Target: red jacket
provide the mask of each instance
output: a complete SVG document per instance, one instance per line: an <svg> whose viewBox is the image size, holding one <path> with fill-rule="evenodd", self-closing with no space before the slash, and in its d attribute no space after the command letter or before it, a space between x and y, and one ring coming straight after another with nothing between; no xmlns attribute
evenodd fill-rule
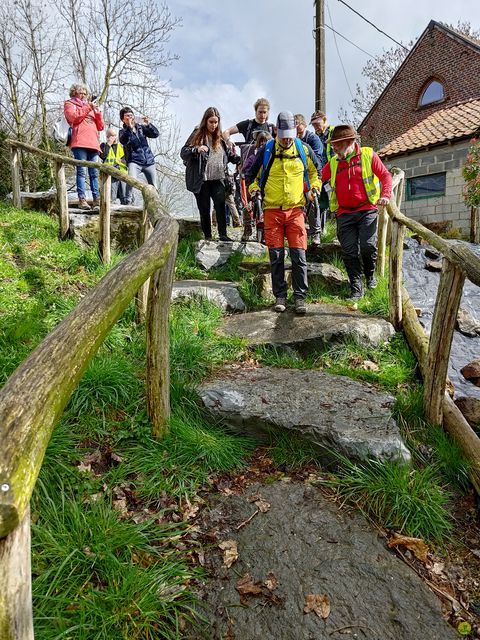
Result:
<svg viewBox="0 0 480 640"><path fill-rule="evenodd" d="M355 153L347 160L339 160L336 177L336 193L339 206L336 216L361 210L371 210L376 209L368 200L361 174L360 147L356 143ZM372 164L372 171L379 178L381 185L381 193L380 197L390 199L392 192L392 177L387 169L377 154L373 151ZM331 175L330 163L327 163L322 170L322 182L326 182L330 179Z"/></svg>
<svg viewBox="0 0 480 640"><path fill-rule="evenodd" d="M104 129L104 124L103 117L100 111L94 111L89 104L76 97L68 99L64 104L64 114L67 121L72 128L72 136L70 144L70 148L83 148L93 150L100 152L99 136L98 132Z"/></svg>

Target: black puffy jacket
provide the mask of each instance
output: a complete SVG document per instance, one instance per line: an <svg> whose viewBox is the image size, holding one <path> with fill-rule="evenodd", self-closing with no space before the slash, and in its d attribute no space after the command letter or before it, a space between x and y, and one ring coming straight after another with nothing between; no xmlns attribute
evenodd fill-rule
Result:
<svg viewBox="0 0 480 640"><path fill-rule="evenodd" d="M185 180L187 190L194 193L199 193L205 180L205 173L209 152L198 152L197 148L191 145L191 140L198 129L194 129L181 150L180 155L186 167ZM224 166L226 170L228 162L236 164L240 160L239 156L236 156L227 146L222 138L221 142L224 153Z"/></svg>
<svg viewBox="0 0 480 640"><path fill-rule="evenodd" d="M155 159L148 143L147 138L156 138L160 135L158 129L152 124L145 125L143 124L136 124L132 130L124 124L119 133L119 142L123 145L127 164L133 162L141 166L150 166L155 164Z"/></svg>

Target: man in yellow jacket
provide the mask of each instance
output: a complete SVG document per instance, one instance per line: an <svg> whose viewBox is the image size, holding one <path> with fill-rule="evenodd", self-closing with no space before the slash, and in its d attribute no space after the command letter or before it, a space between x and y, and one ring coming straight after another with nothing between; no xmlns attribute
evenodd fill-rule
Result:
<svg viewBox="0 0 480 640"><path fill-rule="evenodd" d="M296 129L294 117L291 112L281 112L277 119L277 138L269 141L258 151L254 164L246 176L247 182L253 180L249 189L252 196L263 198L265 241L269 249L273 292L276 298L275 311L282 312L286 310L287 289L284 264L285 253L284 238L287 237L292 267L292 282L296 313L306 313L305 297L308 289L306 256L307 236L304 217L305 193L309 191L319 192L321 188L316 157L311 148L296 137Z"/></svg>

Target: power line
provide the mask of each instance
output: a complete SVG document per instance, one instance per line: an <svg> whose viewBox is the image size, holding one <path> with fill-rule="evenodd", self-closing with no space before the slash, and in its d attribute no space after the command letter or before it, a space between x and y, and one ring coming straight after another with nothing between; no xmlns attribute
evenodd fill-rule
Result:
<svg viewBox="0 0 480 640"><path fill-rule="evenodd" d="M329 25L325 23L324 26L328 28L333 32L348 42L361 51L367 55L372 58L376 58L378 56L373 55L357 45L352 41L334 29Z"/></svg>
<svg viewBox="0 0 480 640"><path fill-rule="evenodd" d="M399 42L382 30L356 10L343 0L337 0L340 2L361 18L366 22L372 26L378 31L394 42L408 52L409 50L406 46Z"/></svg>
<svg viewBox="0 0 480 640"><path fill-rule="evenodd" d="M336 33L333 29L334 32L333 35L336 49L339 57L340 62L343 72L347 86L351 96L352 100L354 99L353 93L350 86L346 72L340 52L337 41L336 37ZM330 21L333 25L333 22L328 2L327 3L327 9Z"/></svg>

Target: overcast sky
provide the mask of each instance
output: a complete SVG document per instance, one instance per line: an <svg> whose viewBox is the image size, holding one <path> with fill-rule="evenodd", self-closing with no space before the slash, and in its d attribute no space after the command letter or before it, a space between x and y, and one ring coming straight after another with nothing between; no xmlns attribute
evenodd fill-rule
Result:
<svg viewBox="0 0 480 640"><path fill-rule="evenodd" d="M310 115L314 109L314 42L312 34L314 23L314 9L312 0L226 0L216 3L205 3L200 0L167 0L172 13L183 18L183 24L172 36L170 48L181 57L167 70L176 96L169 106L180 126L182 141L199 121L207 106L215 106L220 110L223 129L253 115L253 103L260 95L269 98L272 106L271 120L275 121L278 110L289 110ZM400 3L392 0L347 0L350 5L397 40L407 43L421 34L431 19L454 24L459 20L471 22L472 27L480 28L479 0L404 0ZM373 56L378 55L395 44L365 22L337 0L327 0L324 21ZM331 30L326 29L326 90L327 112L331 121L335 123L340 105L348 107L350 96ZM363 84L361 70L370 57L337 35L337 42L350 87L354 91L356 83Z"/></svg>

